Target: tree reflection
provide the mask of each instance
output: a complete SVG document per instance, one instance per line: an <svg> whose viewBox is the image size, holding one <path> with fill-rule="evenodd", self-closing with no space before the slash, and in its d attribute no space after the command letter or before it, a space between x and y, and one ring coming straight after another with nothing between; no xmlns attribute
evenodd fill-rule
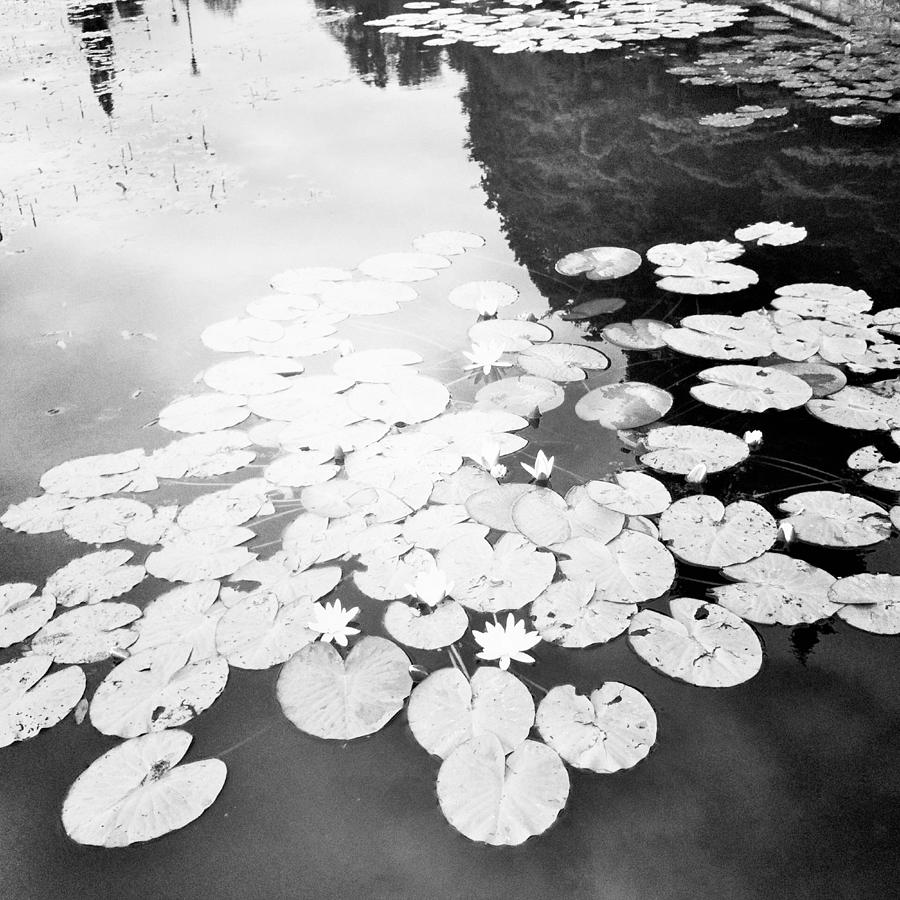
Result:
<svg viewBox="0 0 900 900"><path fill-rule="evenodd" d="M899 273L895 226L900 217L900 192L887 189L897 157L891 121L865 134L836 130L823 112L806 106L772 84L701 88L681 83L667 72L676 54L687 61L697 55L698 42L668 42L642 46L637 54L621 51L573 56L560 53L499 55L467 44L428 48L419 40L386 35L362 22L398 11L397 3L374 0L344 6L352 15L323 23L342 44L358 74L377 85L421 83L448 65L464 74L467 85L460 96L469 121L469 153L481 165L488 202L502 217L509 243L521 263L534 272L551 274L554 260L572 249L604 243L643 249L654 242L728 238L736 227L756 221L792 220L810 227L810 242L772 254L767 276L779 283L822 280L821 271L841 269L842 277L865 287L892 283ZM697 124L701 116L740 104L793 105L790 117L764 121L746 130L720 130ZM538 276L539 285L554 304L562 303L572 291L554 278ZM652 293L652 282L646 273L615 291Z"/></svg>

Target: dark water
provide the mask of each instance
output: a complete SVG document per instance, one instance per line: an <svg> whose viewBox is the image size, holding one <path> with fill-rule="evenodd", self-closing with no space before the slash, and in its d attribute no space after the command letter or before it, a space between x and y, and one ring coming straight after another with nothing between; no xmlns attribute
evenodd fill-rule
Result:
<svg viewBox="0 0 900 900"><path fill-rule="evenodd" d="M619 284L582 286L578 297L621 295L625 318L758 308L781 283L827 280L867 289L881 306L895 305L900 262L897 124L850 132L771 84L726 88L682 86L665 68L703 52L699 41L579 57L556 54L499 56L475 47L427 48L362 27L361 21L397 10L395 2L345 6L359 18L317 17L311 4L284 0L229 2L91 4L65 13L52 4L1 1L1 169L13 185L0 200L0 351L3 357L0 507L36 493L39 474L59 461L84 454L167 443L171 435L144 426L214 358L197 340L203 326L238 313L275 272L298 265L352 265L371 254L403 249L423 231L453 227L483 233L488 243L421 288L419 308L346 330L358 347L401 343L427 350L432 373L457 371L469 316L442 303L451 286L479 277L509 280L535 312L569 301L573 290L552 276L552 263L565 251L603 243L645 249L660 242L726 238L745 223L779 219L807 226L810 239L792 247L750 250L743 260L760 273L760 285L735 297L679 300L656 290L647 267ZM581 652L540 645L535 679L589 689L606 679L622 680L647 693L658 713L660 740L648 759L630 772L604 778L573 773L569 804L552 830L514 850L474 845L445 824L433 792L437 765L414 741L401 717L375 737L343 745L311 739L286 722L274 697L276 671L232 671L223 697L188 728L196 736L192 755L223 757L230 775L219 801L192 826L146 845L115 852L78 847L63 835L58 813L68 785L114 741L72 721L0 754L0 897L121 897L630 898L888 897L897 891L899 698L898 640L864 634L840 622L815 628L761 628L767 661L756 679L728 691L702 690L667 680L635 657L623 639ZM869 437L825 427L803 413L741 416L700 407L673 420L765 431L765 455L846 476L843 460ZM580 477L596 477L633 459L614 436L573 418L569 404L546 417L532 439ZM0 533L0 578L36 581L86 549L63 536L32 537ZM615 354L608 381L624 376L676 387L676 413L690 404L685 378L703 365L666 356ZM762 462L712 485L720 496L757 496L772 509L780 490L815 479ZM897 536L866 553L798 550L796 554L833 572L900 571ZM734 133L700 128L697 118L741 104L790 105L790 116ZM345 593L363 606L363 630L380 634L379 604ZM103 663L88 674L94 685L109 671ZM150 578L138 598L162 592ZM438 655L419 654L426 665L444 664Z"/></svg>

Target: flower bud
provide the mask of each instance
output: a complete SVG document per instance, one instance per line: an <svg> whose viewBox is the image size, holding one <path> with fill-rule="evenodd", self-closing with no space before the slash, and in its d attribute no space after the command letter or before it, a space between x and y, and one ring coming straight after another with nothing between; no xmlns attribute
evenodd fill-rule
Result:
<svg viewBox="0 0 900 900"><path fill-rule="evenodd" d="M690 484L701 484L706 480L707 474L707 467L705 463L701 462L695 465L686 475L686 482Z"/></svg>

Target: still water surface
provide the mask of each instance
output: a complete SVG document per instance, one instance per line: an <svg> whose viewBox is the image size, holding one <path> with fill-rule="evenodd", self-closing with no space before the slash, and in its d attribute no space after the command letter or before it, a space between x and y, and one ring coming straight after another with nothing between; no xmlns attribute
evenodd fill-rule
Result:
<svg viewBox="0 0 900 900"><path fill-rule="evenodd" d="M168 443L171 436L146 424L215 359L197 340L206 324L238 314L277 271L301 265L351 266L372 254L405 249L418 233L447 228L478 232L488 243L421 288L425 302L392 322L404 335L361 329L349 335L358 347L402 343L425 352L436 377L456 378L470 316L442 302L450 288L469 279L497 278L516 285L537 314L572 299L572 289L551 275L554 260L576 248L613 243L640 251L660 242L727 238L742 224L779 219L807 226L811 237L800 245L752 252L761 284L727 301L728 312L760 307L785 282L832 281L867 289L882 306L895 304L900 265L897 124L850 132L771 84L726 88L685 86L664 70L703 51L696 40L571 58L558 53L501 56L473 47L431 48L366 29L361 22L399 10L399 3L344 4L336 11L301 0L95 3L66 11L47 1L0 0L0 166L4 179L0 216L0 353L3 358L0 508L34 494L42 471L72 456ZM890 896L898 874L898 644L839 624L832 629L760 628L768 657L759 677L728 691L702 690L668 680L639 661L623 641L574 653L541 644L536 679L588 689L611 677L648 694L659 716L660 740L636 770L607 778L573 772L569 805L551 831L514 850L473 845L446 825L433 795L437 763L418 748L401 717L376 736L343 746L312 739L286 721L273 695L277 672L231 671L228 690L190 726L196 757L220 756L230 773L220 800L195 824L147 845L109 852L69 843L57 818L67 786L114 741L69 719L36 740L6 748L0 760L0 895L7 897L426 897L729 898ZM763 428L768 454L842 474L846 455L864 442L797 413L751 417L699 409L691 423ZM569 405L547 416L534 440L575 473L591 478L632 462L614 435L574 419ZM1 580L40 580L85 549L60 534L39 537L0 533ZM616 319L715 311L714 303L661 294L646 267L620 284L584 286L579 297L620 295L628 303ZM797 552L834 573L900 571L897 536L866 553ZM790 106L790 116L751 130L721 133L695 125L698 117L744 103ZM629 376L670 386L699 367L691 361L648 363L616 355L607 381ZM775 490L804 478L758 467L730 487L737 494ZM380 633L378 603L363 603L363 630ZM684 382L675 389L677 409L690 401ZM148 581L138 599L161 592ZM89 692L108 669L89 674Z"/></svg>

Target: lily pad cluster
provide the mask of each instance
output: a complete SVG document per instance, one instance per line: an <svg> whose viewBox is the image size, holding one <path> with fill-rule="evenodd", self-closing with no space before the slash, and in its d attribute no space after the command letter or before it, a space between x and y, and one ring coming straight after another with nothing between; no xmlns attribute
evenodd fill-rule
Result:
<svg viewBox="0 0 900 900"><path fill-rule="evenodd" d="M445 46L461 42L492 49L494 53L543 52L559 51L572 54L616 49L628 43L673 39L687 39L728 27L747 17L745 8L681 0L566 0L566 8L540 8L540 0L494 5L474 0L450 6L406 4L406 11L364 23L378 28L384 33L406 38L423 38L425 46Z"/></svg>
<svg viewBox="0 0 900 900"><path fill-rule="evenodd" d="M789 556L793 541L841 549L873 546L892 536L899 510L851 493L801 490L771 509L756 500L699 493L707 479L751 461L760 436L673 422L675 396L652 383L606 382L609 357L578 337L558 341L548 324L514 316L519 290L499 280L459 283L443 295L472 324L452 378L434 379L427 355L401 347L354 349L340 327L423 301L414 286L451 268L453 258L484 243L478 235L448 231L419 236L410 250L370 257L353 270L318 267L291 269L271 278L272 293L202 333L207 348L230 356L200 373L197 392L166 405L157 426L177 436L155 450L135 449L62 462L42 475L42 493L11 506L0 519L5 527L31 535L60 531L85 548L44 582L0 585L0 646L11 649L0 671L0 746L31 738L74 713L105 735L123 739L77 778L62 807L63 826L74 841L112 847L151 839L190 823L214 802L227 778L225 764L213 758L181 764L192 738L180 729L217 702L234 670L280 668L276 695L286 718L307 735L343 742L375 734L405 709L413 737L440 762L436 783L439 807L452 826L474 841L516 845L551 826L569 798L569 766L603 775L633 768L649 754L657 739L657 714L641 691L617 681L543 688L520 671L547 653L600 646L624 635L637 655L662 674L700 687L729 688L755 676L763 663L763 641L750 623L794 625L836 615L854 627L880 634L900 633L899 577L879 572L838 578ZM823 421L870 430L900 430L897 381L848 387L845 373L876 370L896 358L897 310L872 313L868 294L835 284L796 284L778 289L771 308L742 315L688 315L676 328L647 318L604 328L608 342L636 351L671 350L727 362L700 371L692 396L715 408L758 414L803 406ZM567 405L590 426L614 432L638 452L635 467L554 490L555 457L530 450L542 418ZM724 241L658 245L646 253L663 282L750 283L734 263L744 245ZM627 277L642 261L634 250L593 247L564 256L556 271L571 280ZM896 491L894 465L872 446L850 458L874 487ZM722 575L709 600L674 595L681 566L701 567ZM739 239L787 243L803 229L761 222L737 233ZM264 540L267 520L290 516L278 540Z"/></svg>

